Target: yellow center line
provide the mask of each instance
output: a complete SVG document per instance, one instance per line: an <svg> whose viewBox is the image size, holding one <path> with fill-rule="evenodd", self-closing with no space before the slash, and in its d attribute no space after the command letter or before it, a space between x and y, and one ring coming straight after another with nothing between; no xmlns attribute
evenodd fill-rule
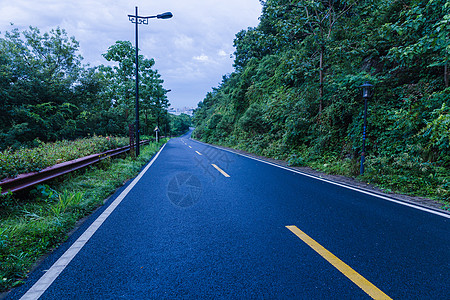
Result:
<svg viewBox="0 0 450 300"><path fill-rule="evenodd" d="M230 175L229 175L216 165L215 164L211 164L214 168L218 170L222 175L226 177L230 177Z"/></svg>
<svg viewBox="0 0 450 300"><path fill-rule="evenodd" d="M202 154L200 152L196 151L195 151L198 155L202 156Z"/></svg>
<svg viewBox="0 0 450 300"><path fill-rule="evenodd" d="M295 226L285 226L292 232L304 242L319 254L353 282L371 297L374 299L391 299L391 298L362 276L326 249L302 231Z"/></svg>

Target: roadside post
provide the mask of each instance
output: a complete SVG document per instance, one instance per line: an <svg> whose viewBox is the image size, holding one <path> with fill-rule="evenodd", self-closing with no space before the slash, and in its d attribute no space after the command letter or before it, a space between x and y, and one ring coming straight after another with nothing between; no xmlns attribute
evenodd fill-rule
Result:
<svg viewBox="0 0 450 300"><path fill-rule="evenodd" d="M368 82L367 82L360 86L361 89L362 87L362 96L364 99L364 115L363 136L363 141L361 157L360 171L360 175L364 174L365 151L366 132L367 130L367 113L368 99L370 99L373 95L373 88L374 86Z"/></svg>
<svg viewBox="0 0 450 300"><path fill-rule="evenodd" d="M158 136L159 130L158 126L154 129L156 136L156 143L158 143L159 139L158 141Z"/></svg>
<svg viewBox="0 0 450 300"><path fill-rule="evenodd" d="M133 151L135 151L135 124L130 124L129 127L129 141L130 151L130 155L134 156L137 154Z"/></svg>

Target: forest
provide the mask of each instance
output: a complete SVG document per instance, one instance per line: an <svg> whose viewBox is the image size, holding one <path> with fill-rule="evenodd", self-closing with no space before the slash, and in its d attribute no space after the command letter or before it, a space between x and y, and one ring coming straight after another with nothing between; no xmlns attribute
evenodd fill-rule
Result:
<svg viewBox="0 0 450 300"><path fill-rule="evenodd" d="M207 94L194 113L195 138L203 141L245 150L264 156L286 160L293 166L308 166L329 173L355 177L380 186L387 190L431 197L448 203L450 199L450 97L448 62L450 55L450 3L446 0L261 0L263 7L259 26L238 32L234 41L234 72L224 76L220 85ZM365 173L359 177L359 166L362 147L364 104L360 87L366 81L374 85L374 94L368 103Z"/></svg>
<svg viewBox="0 0 450 300"><path fill-rule="evenodd" d="M103 54L105 65L95 66L84 64L79 52L79 44L75 37L69 37L66 31L58 27L42 34L36 26L22 31L15 28L9 32L2 33L0 40L0 150L39 146L41 142L52 142L66 139L70 140L96 135L129 136L129 125L133 124L135 119L135 49L129 41L118 41ZM185 116L180 117L169 115L166 109L169 105L167 91L163 88L161 75L154 69L155 61L140 55L139 60L140 94L140 127L141 135L153 135L153 130L158 124L162 135L179 134L187 130L190 123L189 117Z"/></svg>

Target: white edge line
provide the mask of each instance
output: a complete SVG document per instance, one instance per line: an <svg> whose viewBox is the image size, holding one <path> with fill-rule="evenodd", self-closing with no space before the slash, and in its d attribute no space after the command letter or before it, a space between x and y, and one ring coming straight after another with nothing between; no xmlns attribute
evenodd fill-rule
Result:
<svg viewBox="0 0 450 300"><path fill-rule="evenodd" d="M353 187L342 184L312 175L296 170L289 168L273 163L243 154L239 153L226 149L225 149L195 140L191 140L199 143L210 146L219 150L226 151L238 155L261 162L302 175L308 177L315 179L355 191L375 197L385 200L420 210L437 215L450 219L450 214L448 214L430 209L417 205L407 202L405 202L388 197Z"/></svg>
<svg viewBox="0 0 450 300"><path fill-rule="evenodd" d="M89 240L109 216L122 201L138 182L152 165L166 145L165 143L163 146L144 169L140 173L128 186L104 211L88 228L54 264L50 268L19 300L34 299L38 299L49 287L81 249Z"/></svg>

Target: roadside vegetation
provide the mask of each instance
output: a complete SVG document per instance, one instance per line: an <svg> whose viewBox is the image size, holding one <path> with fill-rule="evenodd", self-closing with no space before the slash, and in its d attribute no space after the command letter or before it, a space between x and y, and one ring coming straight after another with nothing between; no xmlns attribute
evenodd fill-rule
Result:
<svg viewBox="0 0 450 300"><path fill-rule="evenodd" d="M170 135L173 136L179 136L189 131L189 129L192 123L191 117L189 115L183 114L179 114L181 115L170 115Z"/></svg>
<svg viewBox="0 0 450 300"><path fill-rule="evenodd" d="M67 239L67 233L73 229L79 220L87 216L97 208L119 187L136 176L141 169L168 139L163 139L158 144L154 143L142 147L140 156L136 159L130 156L114 159L107 159L84 170L71 173L46 185L40 185L28 192L0 197L0 290L5 291L12 287L20 285L32 266L43 255L55 248Z"/></svg>
<svg viewBox="0 0 450 300"><path fill-rule="evenodd" d="M442 201L445 207L449 209L450 193L450 91L449 85L450 31L450 4L447 0L357 1L308 1L262 0L263 8L259 26L238 32L234 41L235 51L234 72L224 77L222 83L208 94L195 111L193 120L196 127L194 137L203 141L233 147L269 157L284 159L294 166L309 166L325 172L355 177L377 185L387 190L434 198ZM375 86L374 97L369 101L366 152L366 171L363 177L358 175L362 143L364 104L359 86L368 81Z"/></svg>
<svg viewBox="0 0 450 300"><path fill-rule="evenodd" d="M28 148L22 148L15 150L8 148L4 151L0 151L0 180L14 177L20 174L39 171L45 168L53 165L109 150L118 148L129 144L129 139L124 137L111 137L93 136L95 137L79 139L72 141L65 140L61 141L45 143L38 140L33 141L38 147Z"/></svg>

